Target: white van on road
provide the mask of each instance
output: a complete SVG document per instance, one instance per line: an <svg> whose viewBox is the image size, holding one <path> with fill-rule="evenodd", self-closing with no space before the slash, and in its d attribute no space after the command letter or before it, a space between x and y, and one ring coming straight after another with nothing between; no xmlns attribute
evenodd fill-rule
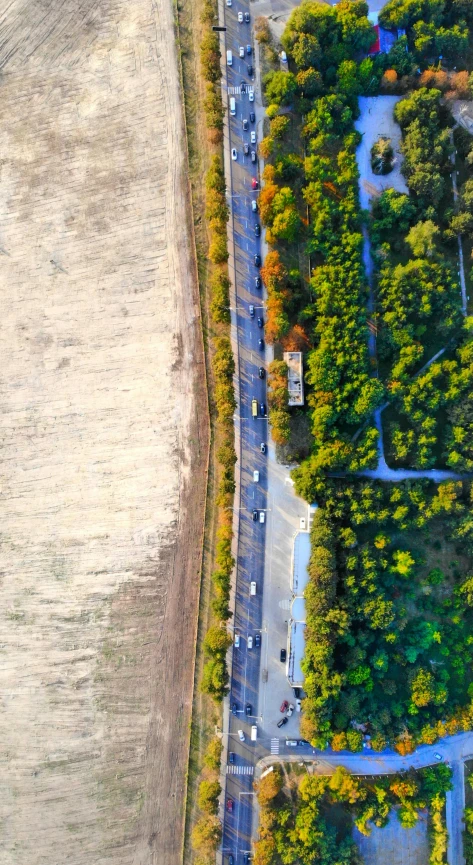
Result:
<svg viewBox="0 0 473 865"><path fill-rule="evenodd" d="M232 66L233 62L232 52L231 50L227 50L226 56L227 58L227 66Z"/></svg>

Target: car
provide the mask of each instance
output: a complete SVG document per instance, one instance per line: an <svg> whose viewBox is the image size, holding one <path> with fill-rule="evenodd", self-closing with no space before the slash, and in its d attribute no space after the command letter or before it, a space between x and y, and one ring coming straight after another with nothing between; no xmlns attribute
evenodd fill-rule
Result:
<svg viewBox="0 0 473 865"><path fill-rule="evenodd" d="M285 51L283 49L280 54L280 58L281 62L286 63L287 63L287 55Z"/></svg>
<svg viewBox="0 0 473 865"><path fill-rule="evenodd" d="M250 583L250 596L255 596L256 594L256 583L257 582L253 581L251 582ZM252 644L247 647L252 648ZM252 643L252 639L251 637L251 641Z"/></svg>
<svg viewBox="0 0 473 865"><path fill-rule="evenodd" d="M259 237L261 233L261 228L259 224L257 222L254 226L254 232L256 237Z"/></svg>
<svg viewBox="0 0 473 865"><path fill-rule="evenodd" d="M243 23L243 14L240 10L238 13L238 21L239 23Z"/></svg>
<svg viewBox="0 0 473 865"><path fill-rule="evenodd" d="M255 633L255 640L254 644L256 648L260 648L261 642L261 636L258 632L256 635Z"/></svg>
<svg viewBox="0 0 473 865"><path fill-rule="evenodd" d="M280 651L280 661L283 663L285 663L287 658L287 650L284 648L283 647Z"/></svg>
<svg viewBox="0 0 473 865"><path fill-rule="evenodd" d="M261 277L257 276L256 278L255 276L255 288L260 289L262 285L262 282Z"/></svg>
<svg viewBox="0 0 473 865"><path fill-rule="evenodd" d="M251 130L250 135L250 143L252 144L256 144L256 132L255 130Z"/></svg>
<svg viewBox="0 0 473 865"><path fill-rule="evenodd" d="M265 522L265 511L260 511L259 516L259 520L260 524L264 524Z"/></svg>
<svg viewBox="0 0 473 865"><path fill-rule="evenodd" d="M227 799L226 804L226 809L231 813L233 810L233 800L231 799Z"/></svg>
<svg viewBox="0 0 473 865"><path fill-rule="evenodd" d="M300 520L300 528L301 530L305 530L306 528L306 519L303 517L301 517Z"/></svg>
<svg viewBox="0 0 473 865"><path fill-rule="evenodd" d="M437 753L434 753L435 760L442 761L443 758L441 754Z"/></svg>
<svg viewBox="0 0 473 865"><path fill-rule="evenodd" d="M249 76L253 76L253 72L254 72L252 64L248 64L247 71Z"/></svg>
<svg viewBox="0 0 473 865"><path fill-rule="evenodd" d="M300 698L301 690L299 687L295 687L292 689L295 698L298 699Z"/></svg>
<svg viewBox="0 0 473 865"><path fill-rule="evenodd" d="M251 716L252 712L252 708L251 704L248 703L246 706L246 716Z"/></svg>
<svg viewBox="0 0 473 865"><path fill-rule="evenodd" d="M249 153L249 145L246 141L243 145L243 149L244 155L248 155Z"/></svg>
<svg viewBox="0 0 473 865"><path fill-rule="evenodd" d="M245 55L245 51L244 46L240 46L239 49L239 54L240 58L244 58Z"/></svg>
<svg viewBox="0 0 473 865"><path fill-rule="evenodd" d="M226 0L226 5L229 7L233 6L232 5L232 0Z"/></svg>
<svg viewBox="0 0 473 865"><path fill-rule="evenodd" d="M302 704L300 699L297 699L296 702L296 712L299 712L300 714L301 710Z"/></svg>
<svg viewBox="0 0 473 865"><path fill-rule="evenodd" d="M262 317L258 317L257 321L258 327L259 328L263 328L264 324L264 321Z"/></svg>
<svg viewBox="0 0 473 865"><path fill-rule="evenodd" d="M257 190L258 188L258 182L257 178L252 178L252 180L251 185L253 190ZM250 114L250 118L251 120L251 116Z"/></svg>
<svg viewBox="0 0 473 865"><path fill-rule="evenodd" d="M250 16L249 12L245 12L245 23L250 23Z"/></svg>
<svg viewBox="0 0 473 865"><path fill-rule="evenodd" d="M239 739L241 742L245 742L245 735L243 731L243 730L239 729L238 732Z"/></svg>
<svg viewBox="0 0 473 865"><path fill-rule="evenodd" d="M232 705L232 714L235 715L237 714L237 706L236 702L233 702Z"/></svg>
<svg viewBox="0 0 473 865"><path fill-rule="evenodd" d="M248 649L252 649L253 647L253 636L251 635L249 635L247 639L247 647Z"/></svg>
<svg viewBox="0 0 473 865"><path fill-rule="evenodd" d="M262 454L266 454L267 448L267 446L265 442L261 442L260 446L260 450Z"/></svg>
<svg viewBox="0 0 473 865"><path fill-rule="evenodd" d="M245 81L243 79L240 84L240 90L241 94L243 94L247 92L247 85Z"/></svg>
<svg viewBox="0 0 473 865"><path fill-rule="evenodd" d="M280 728L289 722L287 717L282 717L277 723L277 727Z"/></svg>
<svg viewBox="0 0 473 865"><path fill-rule="evenodd" d="M287 713L287 717L291 717L294 711L294 706L292 703L288 705Z"/></svg>
<svg viewBox="0 0 473 865"><path fill-rule="evenodd" d="M242 125L243 131L247 131L249 127L248 118L247 120L246 118L242 120Z"/></svg>
<svg viewBox="0 0 473 865"><path fill-rule="evenodd" d="M281 713L285 713L287 710L289 706L289 702L286 700L284 700L281 705L280 707L280 711Z"/></svg>
<svg viewBox="0 0 473 865"><path fill-rule="evenodd" d="M235 753L233 752L229 752L229 762L230 764L234 764L235 762Z"/></svg>
<svg viewBox="0 0 473 865"><path fill-rule="evenodd" d="M249 100L250 102L254 102L254 92L255 91L251 90L249 92Z"/></svg>
<svg viewBox="0 0 473 865"><path fill-rule="evenodd" d="M251 206L252 212L257 212L258 210L258 206L257 201L253 199L251 202Z"/></svg>
<svg viewBox="0 0 473 865"><path fill-rule="evenodd" d="M253 473L253 482L258 483L259 481L259 470L254 470Z"/></svg>
<svg viewBox="0 0 473 865"><path fill-rule="evenodd" d="M255 266L259 268L261 265L261 258L260 254L256 253L254 256L254 262Z"/></svg>
<svg viewBox="0 0 473 865"><path fill-rule="evenodd" d="M240 645L240 634L235 634L234 640L234 644L237 649Z"/></svg>
<svg viewBox="0 0 473 865"><path fill-rule="evenodd" d="M228 859L228 865L234 865L234 858L232 854L229 854Z"/></svg>
<svg viewBox="0 0 473 865"><path fill-rule="evenodd" d="M251 152L251 160L254 164L256 161L256 153L253 149Z"/></svg>
<svg viewBox="0 0 473 865"><path fill-rule="evenodd" d="M286 740L286 747L297 747L298 743L297 740Z"/></svg>
<svg viewBox="0 0 473 865"><path fill-rule="evenodd" d="M255 313L255 309L253 304L250 304L249 307L249 313L250 317L254 317Z"/></svg>
<svg viewBox="0 0 473 865"><path fill-rule="evenodd" d="M265 369L262 367L260 367L258 371L258 374L260 379L264 379L265 377Z"/></svg>
<svg viewBox="0 0 473 865"><path fill-rule="evenodd" d="M253 521L257 521L258 519L258 513L257 509L254 509L252 512L252 517Z"/></svg>
<svg viewBox="0 0 473 865"><path fill-rule="evenodd" d="M310 746L310 742L308 740L300 739L302 740L298 740L298 745L301 746Z"/></svg>
<svg viewBox="0 0 473 865"><path fill-rule="evenodd" d="M261 416L265 416L266 412L266 407L265 403L261 402L260 405L260 414Z"/></svg>
<svg viewBox="0 0 473 865"><path fill-rule="evenodd" d="M231 152L231 156L232 160L236 161L237 159L237 152L236 148L232 148Z"/></svg>
<svg viewBox="0 0 473 865"><path fill-rule="evenodd" d="M249 853L245 852L243 856L243 865L248 865L249 861Z"/></svg>
<svg viewBox="0 0 473 865"><path fill-rule="evenodd" d="M259 350L263 351L264 349L264 341L261 337L258 341L258 346Z"/></svg>
<svg viewBox="0 0 473 865"><path fill-rule="evenodd" d="M252 110L249 115L250 121L251 123L255 123L255 114Z"/></svg>
<svg viewBox="0 0 473 865"><path fill-rule="evenodd" d="M252 51L252 47L251 44L247 44L246 49L247 54L250 55L251 55Z"/></svg>

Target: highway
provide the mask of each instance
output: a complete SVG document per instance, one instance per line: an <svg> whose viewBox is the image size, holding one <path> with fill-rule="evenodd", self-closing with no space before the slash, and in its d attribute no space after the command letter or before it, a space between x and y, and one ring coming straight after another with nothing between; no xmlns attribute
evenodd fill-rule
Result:
<svg viewBox="0 0 473 865"><path fill-rule="evenodd" d="M235 755L233 764L229 764L225 796L225 814L222 846L224 863L233 855L234 865L240 865L251 852L253 772L257 759L269 750L260 751L251 740L251 726L258 723L258 691L261 649L255 646L255 635L261 633L265 533L266 523L260 523L260 513L267 513L267 455L261 452L261 442L266 443L268 434L266 380L259 377L259 368L266 369L265 350L258 341L264 338L264 328L258 327L258 318L264 318L263 291L254 284L260 270L255 266L254 256L261 253L260 239L255 235L254 226L259 223L259 215L251 210L251 201L258 199L258 191L252 190L252 178L258 178L258 164L251 161L251 150L257 152L257 144L250 144L250 132L257 132L257 123L250 120L250 111L256 111L255 102L250 102L248 92L239 93L241 82L254 88L254 75L249 75L248 66L254 64L252 23L238 23L238 13L250 13L249 2L234 0L232 6L220 5L219 25L226 25L224 62L227 49L232 51L233 66L225 65L224 96L227 100L228 124L225 140L227 188L234 253L230 259L230 276L235 288L232 316L238 339L239 371L239 434L237 441L240 470L239 526L234 618L233 622L235 633L240 635L240 646L233 647L229 703L236 706L236 714L229 715L228 750ZM229 101L231 94L235 97L236 111L235 116L230 116ZM258 403L258 418L252 418L251 403L254 397ZM237 160L228 159L232 147L237 150ZM256 594L250 597L250 584L256 582ZM243 731L246 742L239 742L238 729ZM259 473L259 481L255 483L252 476L256 469ZM249 155L244 155L244 141L249 144ZM253 647L248 649L248 636L253 637ZM248 120L248 131L243 130L243 120ZM253 510L259 511L257 521L253 519ZM233 804L231 813L226 807L229 800ZM244 48L245 56L240 58L240 45ZM254 318L250 314L250 305L254 306Z"/></svg>

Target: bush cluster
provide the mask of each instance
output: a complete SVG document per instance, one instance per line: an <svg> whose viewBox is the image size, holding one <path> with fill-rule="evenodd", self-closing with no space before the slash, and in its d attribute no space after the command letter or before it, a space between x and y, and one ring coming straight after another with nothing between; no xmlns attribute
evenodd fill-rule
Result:
<svg viewBox="0 0 473 865"><path fill-rule="evenodd" d="M203 106L206 118L206 124L211 142L217 144L222 141L223 133L223 127L224 109L222 101L220 81L221 77L221 68L220 64L221 56L218 34L212 31L211 26L217 18L217 5L215 0L205 0L201 17L202 22L206 28L201 43L200 53L202 77L206 83L206 94L203 102Z"/></svg>

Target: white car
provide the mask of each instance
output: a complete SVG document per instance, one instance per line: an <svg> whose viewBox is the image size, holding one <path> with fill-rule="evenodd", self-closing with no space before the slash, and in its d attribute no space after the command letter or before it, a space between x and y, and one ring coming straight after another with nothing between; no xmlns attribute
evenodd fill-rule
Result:
<svg viewBox="0 0 473 865"><path fill-rule="evenodd" d="M251 204L251 208L253 212L257 212L258 208L257 202L256 200L252 200Z"/></svg>
<svg viewBox="0 0 473 865"><path fill-rule="evenodd" d="M301 517L300 520L300 528L301 530L305 530L306 526L306 519L303 517Z"/></svg>
<svg viewBox="0 0 473 865"><path fill-rule="evenodd" d="M236 148L232 148L231 152L231 156L232 160L236 161L237 159L237 152Z"/></svg>
<svg viewBox="0 0 473 865"><path fill-rule="evenodd" d="M287 63L287 55L285 51L281 51L280 58L281 62L286 63Z"/></svg>
<svg viewBox="0 0 473 865"><path fill-rule="evenodd" d="M250 102L254 102L254 92L255 91L251 90L249 92L249 100Z"/></svg>
<svg viewBox="0 0 473 865"><path fill-rule="evenodd" d="M238 735L241 742L244 742L245 740L245 735L242 729L238 730Z"/></svg>
<svg viewBox="0 0 473 865"><path fill-rule="evenodd" d="M260 511L259 516L259 522L262 524L266 523L265 522L265 511Z"/></svg>
<svg viewBox="0 0 473 865"><path fill-rule="evenodd" d="M252 144L256 144L256 133L253 129L250 133L250 143Z"/></svg>
<svg viewBox="0 0 473 865"><path fill-rule="evenodd" d="M301 706L302 704L300 699L297 699L296 702L296 712L301 712Z"/></svg>
<svg viewBox="0 0 473 865"><path fill-rule="evenodd" d="M286 740L286 747L297 747L297 740Z"/></svg>
<svg viewBox="0 0 473 865"><path fill-rule="evenodd" d="M245 56L245 51L244 46L240 46L239 49L239 54L240 58L244 58Z"/></svg>
<svg viewBox="0 0 473 865"><path fill-rule="evenodd" d="M231 5L232 7L232 0L226 0L226 5L230 7Z"/></svg>
<svg viewBox="0 0 473 865"><path fill-rule="evenodd" d="M235 634L234 643L234 644L237 649L240 645L240 634Z"/></svg>
<svg viewBox="0 0 473 865"><path fill-rule="evenodd" d="M259 470L254 470L253 473L253 479L254 483L258 483L259 481Z"/></svg>
<svg viewBox="0 0 473 865"><path fill-rule="evenodd" d="M253 647L253 636L251 635L249 635L247 639L247 647L248 649L252 649Z"/></svg>
<svg viewBox="0 0 473 865"><path fill-rule="evenodd" d="M240 10L240 12L238 12L238 21L239 23L243 23L243 14Z"/></svg>
<svg viewBox="0 0 473 865"><path fill-rule="evenodd" d="M291 717L294 711L294 706L293 704L289 704L286 714L287 717Z"/></svg>

